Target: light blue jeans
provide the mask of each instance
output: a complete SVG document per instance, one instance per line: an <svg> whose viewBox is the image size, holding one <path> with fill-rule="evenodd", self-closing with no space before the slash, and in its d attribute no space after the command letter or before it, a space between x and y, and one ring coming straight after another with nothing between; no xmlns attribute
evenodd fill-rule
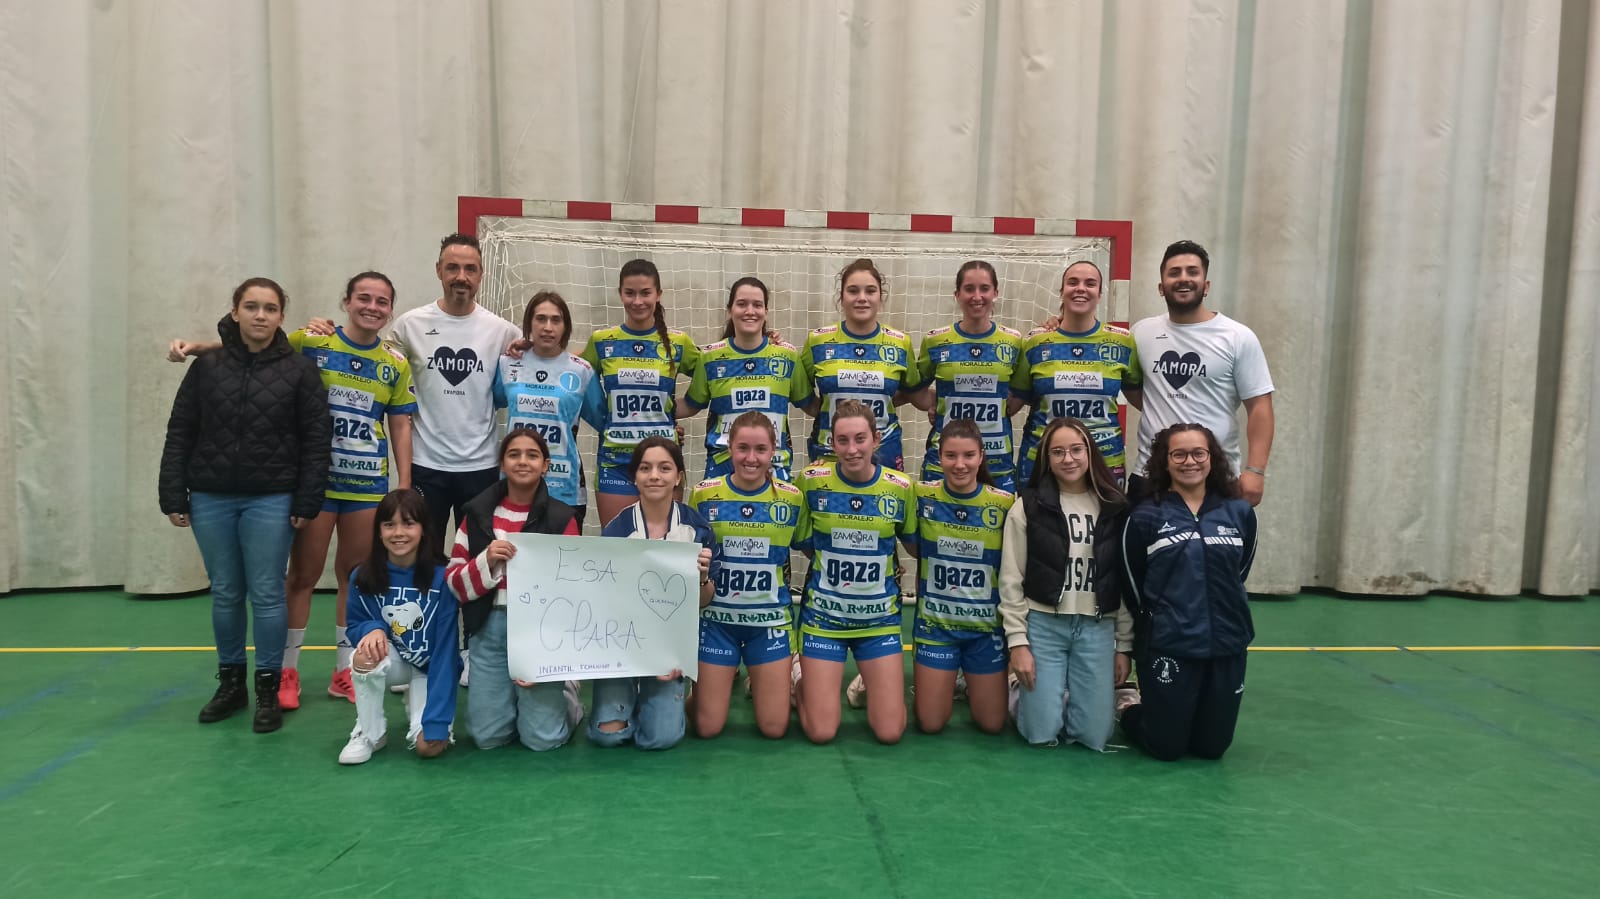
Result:
<svg viewBox="0 0 1600 899"><path fill-rule="evenodd" d="M663 682L653 677L602 679L593 681L593 697L588 736L590 742L601 747L616 747L631 739L638 748L646 750L668 749L681 741L686 731L684 678ZM617 721L626 722L621 730L613 732L601 731L597 725Z"/></svg>
<svg viewBox="0 0 1600 899"><path fill-rule="evenodd" d="M190 524L210 582L214 634L220 665L246 665L246 639L249 622L253 621L258 670L280 670L287 636L285 581L287 562L294 532L290 522L291 494L242 495L195 492L190 496ZM244 608L247 597L251 608L248 617Z"/></svg>
<svg viewBox="0 0 1600 899"><path fill-rule="evenodd" d="M1027 615L1027 636L1035 667L1035 689L1021 690L1017 710L1017 730L1029 744L1050 746L1061 740L1075 741L1095 751L1103 751L1113 732L1115 616L1059 615L1030 610ZM1064 710L1062 700L1063 690L1070 692Z"/></svg>
<svg viewBox="0 0 1600 899"><path fill-rule="evenodd" d="M559 748L567 743L571 735L570 711L562 682L541 683L528 687L519 687L509 676L507 649L507 614L505 608L494 608L482 628L468 638L471 684L467 694L467 730L479 749L490 749L510 743L514 737L529 749L543 751Z"/></svg>

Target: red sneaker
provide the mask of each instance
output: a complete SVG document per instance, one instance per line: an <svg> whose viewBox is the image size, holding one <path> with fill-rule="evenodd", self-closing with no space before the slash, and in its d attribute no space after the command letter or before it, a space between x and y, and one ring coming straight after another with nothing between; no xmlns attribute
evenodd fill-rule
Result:
<svg viewBox="0 0 1600 899"><path fill-rule="evenodd" d="M297 709L300 705L300 696L301 688L297 669L282 669L278 694L279 707L284 711Z"/></svg>
<svg viewBox="0 0 1600 899"><path fill-rule="evenodd" d="M351 671L348 667L337 671L332 675L328 689L329 696L335 698L343 698L353 703L355 702Z"/></svg>

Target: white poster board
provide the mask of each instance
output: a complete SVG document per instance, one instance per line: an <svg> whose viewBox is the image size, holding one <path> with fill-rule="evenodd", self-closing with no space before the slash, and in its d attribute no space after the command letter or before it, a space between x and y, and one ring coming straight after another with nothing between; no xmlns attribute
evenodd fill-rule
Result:
<svg viewBox="0 0 1600 899"><path fill-rule="evenodd" d="M507 564L507 646L510 676L516 680L538 682L663 675L677 669L692 674L697 668L699 602L698 544L644 539L518 534L509 537L517 551Z"/></svg>

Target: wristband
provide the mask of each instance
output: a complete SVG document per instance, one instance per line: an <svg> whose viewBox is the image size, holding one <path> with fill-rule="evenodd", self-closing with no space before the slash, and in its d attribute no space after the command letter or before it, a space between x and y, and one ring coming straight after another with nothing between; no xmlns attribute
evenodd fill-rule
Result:
<svg viewBox="0 0 1600 899"><path fill-rule="evenodd" d="M1244 467L1244 471L1251 472L1266 478L1266 472L1263 468L1247 465Z"/></svg>

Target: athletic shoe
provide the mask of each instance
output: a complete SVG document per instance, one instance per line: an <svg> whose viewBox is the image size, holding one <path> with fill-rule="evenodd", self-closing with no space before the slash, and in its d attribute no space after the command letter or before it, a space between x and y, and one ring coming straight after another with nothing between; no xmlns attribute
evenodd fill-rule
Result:
<svg viewBox="0 0 1600 899"><path fill-rule="evenodd" d="M1020 683L1016 675L1008 672L1008 714L1010 721L1016 721L1021 690Z"/></svg>
<svg viewBox="0 0 1600 899"><path fill-rule="evenodd" d="M392 685L388 688L390 692L396 694L406 694L409 690L410 685L407 681L401 683Z"/></svg>
<svg viewBox="0 0 1600 899"><path fill-rule="evenodd" d="M356 702L352 679L351 669L345 668L337 671L331 677L327 692L330 697L346 699L352 703Z"/></svg>
<svg viewBox="0 0 1600 899"><path fill-rule="evenodd" d="M1115 689L1114 712L1115 719L1119 722L1127 708L1140 704L1141 698L1138 690L1131 685L1123 684Z"/></svg>
<svg viewBox="0 0 1600 899"><path fill-rule="evenodd" d="M284 711L295 710L300 706L300 681L297 668L282 669L278 694L279 705Z"/></svg>
<svg viewBox="0 0 1600 899"><path fill-rule="evenodd" d="M565 681L563 688L563 694L567 704L569 726L575 730L583 718L585 713L579 693L579 683L575 681Z"/></svg>
<svg viewBox="0 0 1600 899"><path fill-rule="evenodd" d="M461 671L459 679L459 686L465 688L469 686L469 673L470 661L469 654L464 651L460 653L461 665Z"/></svg>
<svg viewBox="0 0 1600 899"><path fill-rule="evenodd" d="M349 765L362 764L369 760L375 752L386 746L386 735L380 735L375 742L364 736L359 727L351 732L349 741L339 754L338 760L340 764Z"/></svg>
<svg viewBox="0 0 1600 899"><path fill-rule="evenodd" d="M791 654L791 708L798 708L800 686L802 674L802 670L800 662L800 656L797 654Z"/></svg>
<svg viewBox="0 0 1600 899"><path fill-rule="evenodd" d="M967 683L964 672L958 672L954 686L953 698L958 701L963 701L967 700Z"/></svg>
<svg viewBox="0 0 1600 899"><path fill-rule="evenodd" d="M858 674L850 683L846 690L846 701L849 707L856 709L863 708L866 703L866 688L862 676Z"/></svg>
<svg viewBox="0 0 1600 899"><path fill-rule="evenodd" d="M244 665L224 665L219 667L217 678L220 684L213 696L205 705L199 713L199 723L214 723L228 718L248 705L249 695L246 685L247 671Z"/></svg>

